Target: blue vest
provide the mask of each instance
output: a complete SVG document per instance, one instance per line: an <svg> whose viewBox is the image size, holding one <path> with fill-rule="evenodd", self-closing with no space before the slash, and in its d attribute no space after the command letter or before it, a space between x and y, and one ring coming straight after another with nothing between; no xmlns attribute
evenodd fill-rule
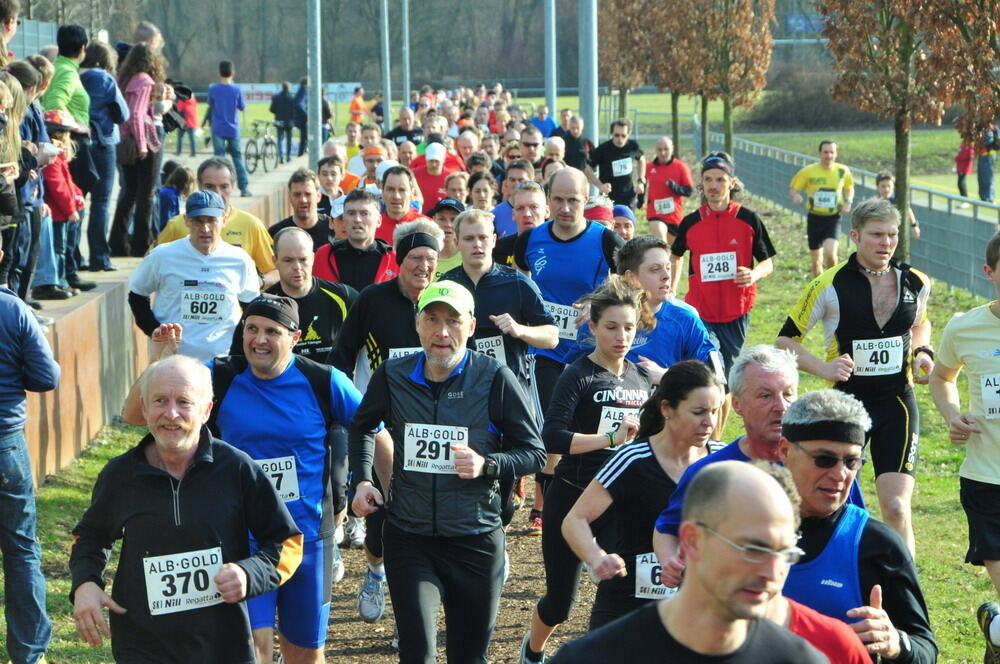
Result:
<svg viewBox="0 0 1000 664"><path fill-rule="evenodd" d="M532 280L536 283L545 301L569 306L607 280L610 268L604 256L603 239L605 227L599 223L591 221L585 231L571 242L557 240L551 232L552 221L531 230L525 250L525 261L530 270ZM555 349L536 349L534 353L549 357L563 364L571 363L582 354L576 340L562 338Z"/></svg>
<svg viewBox="0 0 1000 664"><path fill-rule="evenodd" d="M819 556L807 563L792 566L782 592L786 596L828 616L841 620L847 623L857 621L846 616L846 611L868 604L863 598L859 580L858 561L860 540L869 516L868 511L848 503L830 539Z"/></svg>

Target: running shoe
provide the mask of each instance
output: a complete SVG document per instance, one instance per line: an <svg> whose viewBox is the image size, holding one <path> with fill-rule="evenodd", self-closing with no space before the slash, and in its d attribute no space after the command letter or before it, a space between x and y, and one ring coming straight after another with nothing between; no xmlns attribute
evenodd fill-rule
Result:
<svg viewBox="0 0 1000 664"><path fill-rule="evenodd" d="M542 514L539 510L532 509L529 516L528 535L541 536L543 532L543 527Z"/></svg>
<svg viewBox="0 0 1000 664"><path fill-rule="evenodd" d="M546 659L543 653L541 658L537 660L530 659L528 656L528 652L530 639L530 632L524 635L519 652L518 664L545 664Z"/></svg>
<svg viewBox="0 0 1000 664"><path fill-rule="evenodd" d="M385 588L386 584L385 577L376 575L368 568L358 593L357 606L360 617L366 622L373 623L381 619L385 610Z"/></svg>
<svg viewBox="0 0 1000 664"><path fill-rule="evenodd" d="M994 602L986 602L979 607L977 611L977 621L986 641L986 645L984 657L984 664L1000 664L1000 647L993 644L990 635L992 621L1000 614L1000 607Z"/></svg>
<svg viewBox="0 0 1000 664"><path fill-rule="evenodd" d="M393 633L393 637L390 643L390 647L395 650L399 650L399 637L398 628L394 620L393 622L393 627L394 631Z"/></svg>
<svg viewBox="0 0 1000 664"><path fill-rule="evenodd" d="M334 537L333 546L331 572L331 579L333 584L339 583L343 578L345 574L345 566L338 542Z"/></svg>
<svg viewBox="0 0 1000 664"><path fill-rule="evenodd" d="M363 517L348 517L347 523L345 529L345 534L348 541L349 548L355 549L359 549L363 547L366 535L366 529L365 522Z"/></svg>

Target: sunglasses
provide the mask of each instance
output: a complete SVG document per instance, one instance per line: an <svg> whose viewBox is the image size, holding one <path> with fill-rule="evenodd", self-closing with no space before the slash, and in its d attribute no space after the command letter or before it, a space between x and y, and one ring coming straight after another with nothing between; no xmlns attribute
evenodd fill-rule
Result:
<svg viewBox="0 0 1000 664"><path fill-rule="evenodd" d="M527 142L521 141L521 145L525 147L539 147L541 144L537 142Z"/></svg>
<svg viewBox="0 0 1000 664"><path fill-rule="evenodd" d="M842 457L824 453L813 453L807 450L796 442L792 442L792 445L811 458L816 467L822 469L830 469L842 462L847 470L852 471L858 470L866 461L863 457L858 456Z"/></svg>

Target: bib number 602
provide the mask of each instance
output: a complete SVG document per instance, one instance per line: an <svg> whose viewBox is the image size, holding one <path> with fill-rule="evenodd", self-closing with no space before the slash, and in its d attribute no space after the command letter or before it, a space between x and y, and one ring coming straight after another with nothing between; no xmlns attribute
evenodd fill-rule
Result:
<svg viewBox="0 0 1000 664"><path fill-rule="evenodd" d="M203 301L195 300L190 302L190 312L193 314L213 314L217 313L217 309L218 303L214 301Z"/></svg>

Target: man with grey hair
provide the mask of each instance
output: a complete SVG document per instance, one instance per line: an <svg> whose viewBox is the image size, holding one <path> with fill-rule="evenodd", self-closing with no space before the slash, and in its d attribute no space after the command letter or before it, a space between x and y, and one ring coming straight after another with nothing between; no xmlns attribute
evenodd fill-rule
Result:
<svg viewBox="0 0 1000 664"><path fill-rule="evenodd" d="M550 136L545 142L545 154L546 160L564 160L566 145L563 138L559 136Z"/></svg>
<svg viewBox="0 0 1000 664"><path fill-rule="evenodd" d="M869 517L868 511L847 501L864 460L863 451L871 420L860 400L839 390L825 389L804 396L789 407L783 419L779 454L792 476L801 499L801 522L799 544L805 555L792 569L784 586L784 594L824 614L848 622L872 656L880 656L885 661L929 664L936 661L937 649L912 558L902 538L887 525Z"/></svg>
<svg viewBox="0 0 1000 664"><path fill-rule="evenodd" d="M883 517L903 538L912 554L916 550L910 510L918 452L919 413L912 383L926 384L933 368L934 352L931 346L931 322L926 312L931 286L929 277L892 257L898 243L900 217L894 205L885 199L868 199L854 209L850 236L858 248L846 261L827 270L808 284L779 332L776 345L796 353L801 369L833 383L834 388L855 396L863 402L873 421L870 436L875 482ZM802 342L810 328L822 324L826 356L821 359L806 349Z"/></svg>
<svg viewBox="0 0 1000 664"><path fill-rule="evenodd" d="M734 663L824 663L828 659L802 639L765 618L791 567L802 553L796 546L796 515L785 489L771 476L750 464L727 461L709 467L691 483L679 530L680 546L689 565L684 584L673 597L652 603L564 647L553 659L553 664L606 664L674 661L695 662L723 660Z"/></svg>
<svg viewBox="0 0 1000 664"><path fill-rule="evenodd" d="M70 557L71 591L77 632L89 645L100 646L103 637L110 637L115 661L196 661L241 664L254 660L245 600L274 590L296 571L302 559L302 536L264 471L242 452L213 437L206 426L212 407L211 381L207 367L187 356L175 355L151 365L140 380L141 413L150 433L132 449L110 461L98 477L90 505L73 531L75 539ZM105 593L103 574L110 549L116 539L123 539L111 596ZM103 608L110 608L110 630L105 620Z"/></svg>
<svg viewBox="0 0 1000 664"><path fill-rule="evenodd" d="M370 514L384 504L382 492L372 483L377 429L384 420L393 438L393 498L385 508L384 555L398 631L401 662L434 662L436 652L438 608L444 603L449 662L485 662L502 590L505 543L498 486L542 469L545 457L540 434L525 396L511 370L492 357L466 348L476 327L475 300L466 287L448 280L433 283L419 295L414 325L420 342L419 353L384 362L376 371L350 429L350 457L356 493L353 506L359 514Z"/></svg>

